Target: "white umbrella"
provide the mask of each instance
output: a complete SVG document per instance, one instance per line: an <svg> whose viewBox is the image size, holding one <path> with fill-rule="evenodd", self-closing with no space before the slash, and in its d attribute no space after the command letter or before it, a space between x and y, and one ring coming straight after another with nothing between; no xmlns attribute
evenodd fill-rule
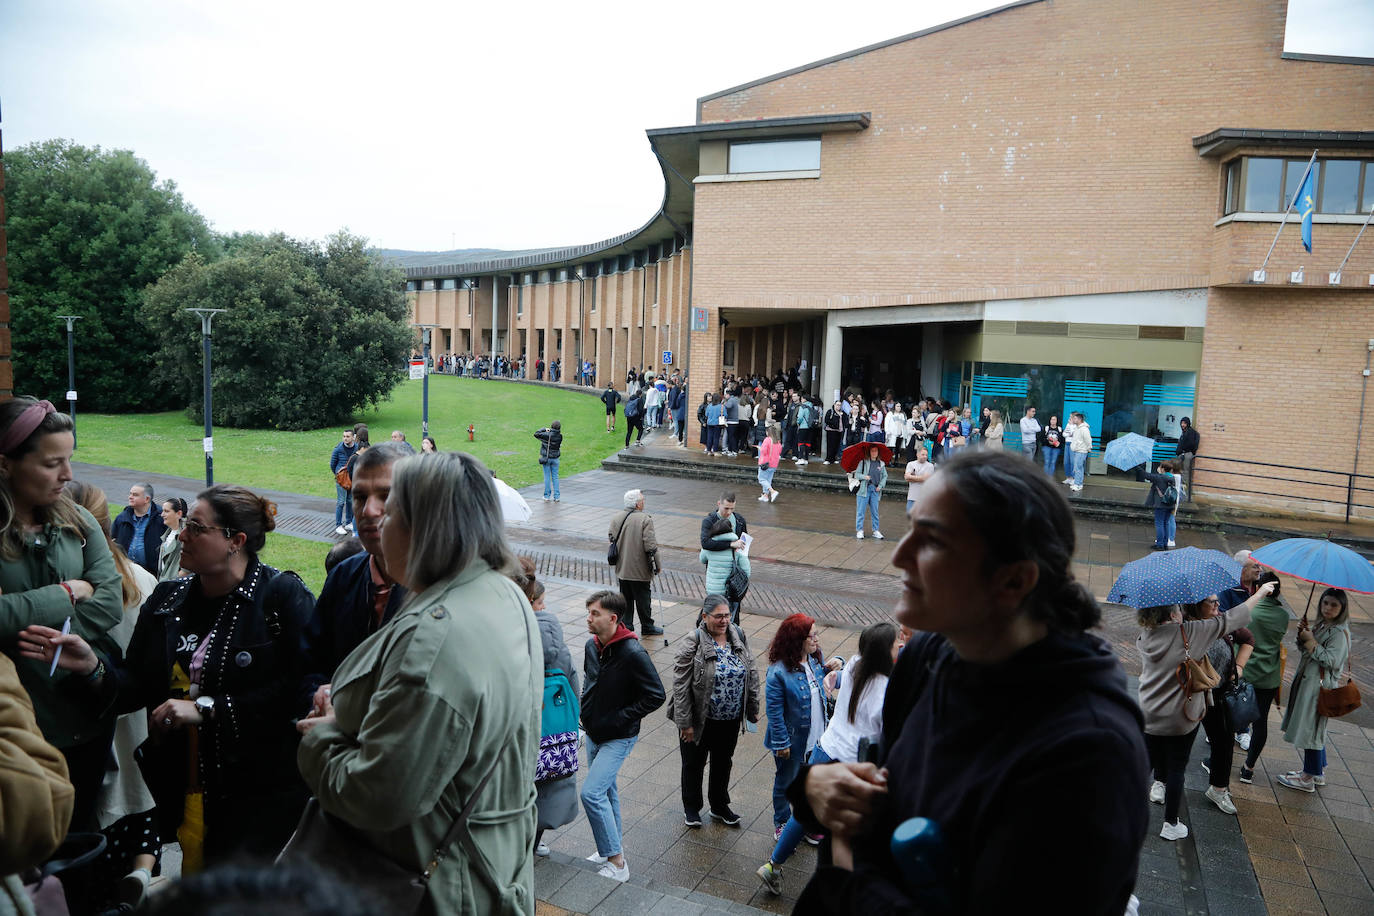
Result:
<svg viewBox="0 0 1374 916"><path fill-rule="evenodd" d="M526 500L515 489L498 478L493 478L501 510L507 523L528 521L531 517L532 511Z"/></svg>

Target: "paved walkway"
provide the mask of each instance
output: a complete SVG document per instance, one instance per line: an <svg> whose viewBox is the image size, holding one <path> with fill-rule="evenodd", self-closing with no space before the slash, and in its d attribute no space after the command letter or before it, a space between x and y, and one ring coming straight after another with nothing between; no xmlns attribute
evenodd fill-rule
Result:
<svg viewBox="0 0 1374 916"><path fill-rule="evenodd" d="M1331 726L1329 784L1312 797L1279 787L1272 777L1298 765L1297 756L1277 732L1277 711L1271 715L1271 737L1251 787L1231 781L1240 817L1223 816L1203 798L1205 741L1196 740L1185 793L1183 818L1193 831L1182 843L1165 843L1152 833L1142 853L1138 890L1144 913L1374 912L1374 727L1374 711L1367 707ZM732 777L733 806L746 818L737 830L711 824L692 831L680 822L678 738L662 710L645 720L642 735L623 769L620 784L632 881L623 887L596 876L582 859L593 846L585 818L546 836L555 855L537 863L536 883L542 913L786 911L814 865L814 851L804 845L784 870L784 895L778 899L761 890L753 872L771 849L770 795L773 767L758 733L741 736ZM536 555L549 585L548 605L560 618L578 664L586 638L583 599L591 589L612 584L604 558L607 522L630 486L645 489L669 570L659 585L657 614L669 637L647 641L655 664L670 684L674 645L695 618L701 576L696 557L700 517L713 505L720 485L707 481L593 471L564 481L560 503L543 503L538 485L524 490L533 510L530 522L510 527L516 549ZM738 503L756 537L755 590L746 602L745 627L755 654L762 656L780 618L791 611L824 608L821 645L827 654L852 654L860 627L890 604L896 585L889 562L893 544L852 538L852 502L844 495L797 491L772 504L757 503L742 491ZM1145 554L1153 531L1140 524L1080 519L1074 573L1103 598L1122 564ZM282 531L322 542L332 541L332 500L272 493L281 508ZM1132 611L1107 605L1104 629L1130 675L1138 672ZM1355 670L1365 696L1374 697L1370 624L1356 623ZM76 475L119 495L142 473L80 465ZM1217 532L1180 530L1179 543L1230 550L1240 547ZM153 477L160 493L194 494L200 486L193 480ZM894 540L901 530L901 505L894 502L885 523ZM1301 605L1296 589L1284 594Z"/></svg>

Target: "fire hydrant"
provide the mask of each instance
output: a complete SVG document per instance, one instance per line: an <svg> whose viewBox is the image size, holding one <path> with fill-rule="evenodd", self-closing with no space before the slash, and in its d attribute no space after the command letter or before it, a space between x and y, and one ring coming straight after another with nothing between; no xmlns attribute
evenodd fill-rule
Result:
<svg viewBox="0 0 1374 916"><path fill-rule="evenodd" d="M472 423L467 428L467 430L469 441L475 441L475 427Z"/></svg>

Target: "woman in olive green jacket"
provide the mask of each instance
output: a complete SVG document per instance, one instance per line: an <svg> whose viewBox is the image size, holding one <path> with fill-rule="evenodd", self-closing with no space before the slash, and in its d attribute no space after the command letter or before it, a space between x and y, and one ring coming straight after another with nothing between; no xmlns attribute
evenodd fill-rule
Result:
<svg viewBox="0 0 1374 916"><path fill-rule="evenodd" d="M331 704L320 718L302 720L304 736L298 755L300 770L323 810L355 827L378 853L418 872L428 863L459 810L476 797L474 812L467 826L470 843L460 833L433 874L422 909L434 913L534 913L532 849L535 832L535 757L539 743L543 659L536 622L527 600L507 574L517 567L504 539L502 517L489 470L469 455L447 453L406 458L396 464L381 538L386 566L413 595L394 617L350 654L333 674Z"/></svg>
<svg viewBox="0 0 1374 916"><path fill-rule="evenodd" d="M1254 767L1267 742L1268 730L1268 709L1275 702L1280 687L1283 668L1280 648L1290 620L1289 612L1279 599L1280 586L1278 578L1272 571L1266 570L1255 581L1256 588L1268 582L1274 582L1273 592L1253 606L1249 628L1254 638L1254 649L1244 669L1243 678L1254 686L1260 717L1253 723L1251 741L1244 764L1240 767L1239 780L1243 783L1252 783Z"/></svg>
<svg viewBox="0 0 1374 916"><path fill-rule="evenodd" d="M62 669L50 676L48 664L19 656L15 641L21 629L36 623L60 630L70 617L71 631L108 651L116 648L106 634L123 619L122 581L102 531L91 514L73 502L63 488L72 478L70 463L74 442L71 419L47 402L21 396L0 405L0 635L31 699L44 737L65 754L76 794L76 807L72 822L73 830L93 829L94 808L112 738L115 716L98 712L95 705L74 700L65 688L72 675Z"/></svg>

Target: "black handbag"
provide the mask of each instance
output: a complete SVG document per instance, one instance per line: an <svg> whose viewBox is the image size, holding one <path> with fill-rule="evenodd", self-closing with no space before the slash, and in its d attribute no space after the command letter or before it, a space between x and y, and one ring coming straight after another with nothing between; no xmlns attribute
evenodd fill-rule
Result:
<svg viewBox="0 0 1374 916"><path fill-rule="evenodd" d="M1233 665L1230 678L1221 690L1221 697L1225 707L1232 732L1243 731L1260 718L1260 711L1253 686L1249 682L1239 679L1236 675L1236 668L1234 663L1236 652L1232 643Z"/></svg>
<svg viewBox="0 0 1374 916"><path fill-rule="evenodd" d="M633 510L627 513L620 527L615 538L610 541L607 553L607 560L608 564L614 566L617 562L619 554L618 547L618 539L622 535L630 514L632 514Z"/></svg>
<svg viewBox="0 0 1374 916"><path fill-rule="evenodd" d="M750 581L748 575L738 566L736 553L732 549L732 569L726 580L725 585L726 598L733 603L740 603L748 592Z"/></svg>

